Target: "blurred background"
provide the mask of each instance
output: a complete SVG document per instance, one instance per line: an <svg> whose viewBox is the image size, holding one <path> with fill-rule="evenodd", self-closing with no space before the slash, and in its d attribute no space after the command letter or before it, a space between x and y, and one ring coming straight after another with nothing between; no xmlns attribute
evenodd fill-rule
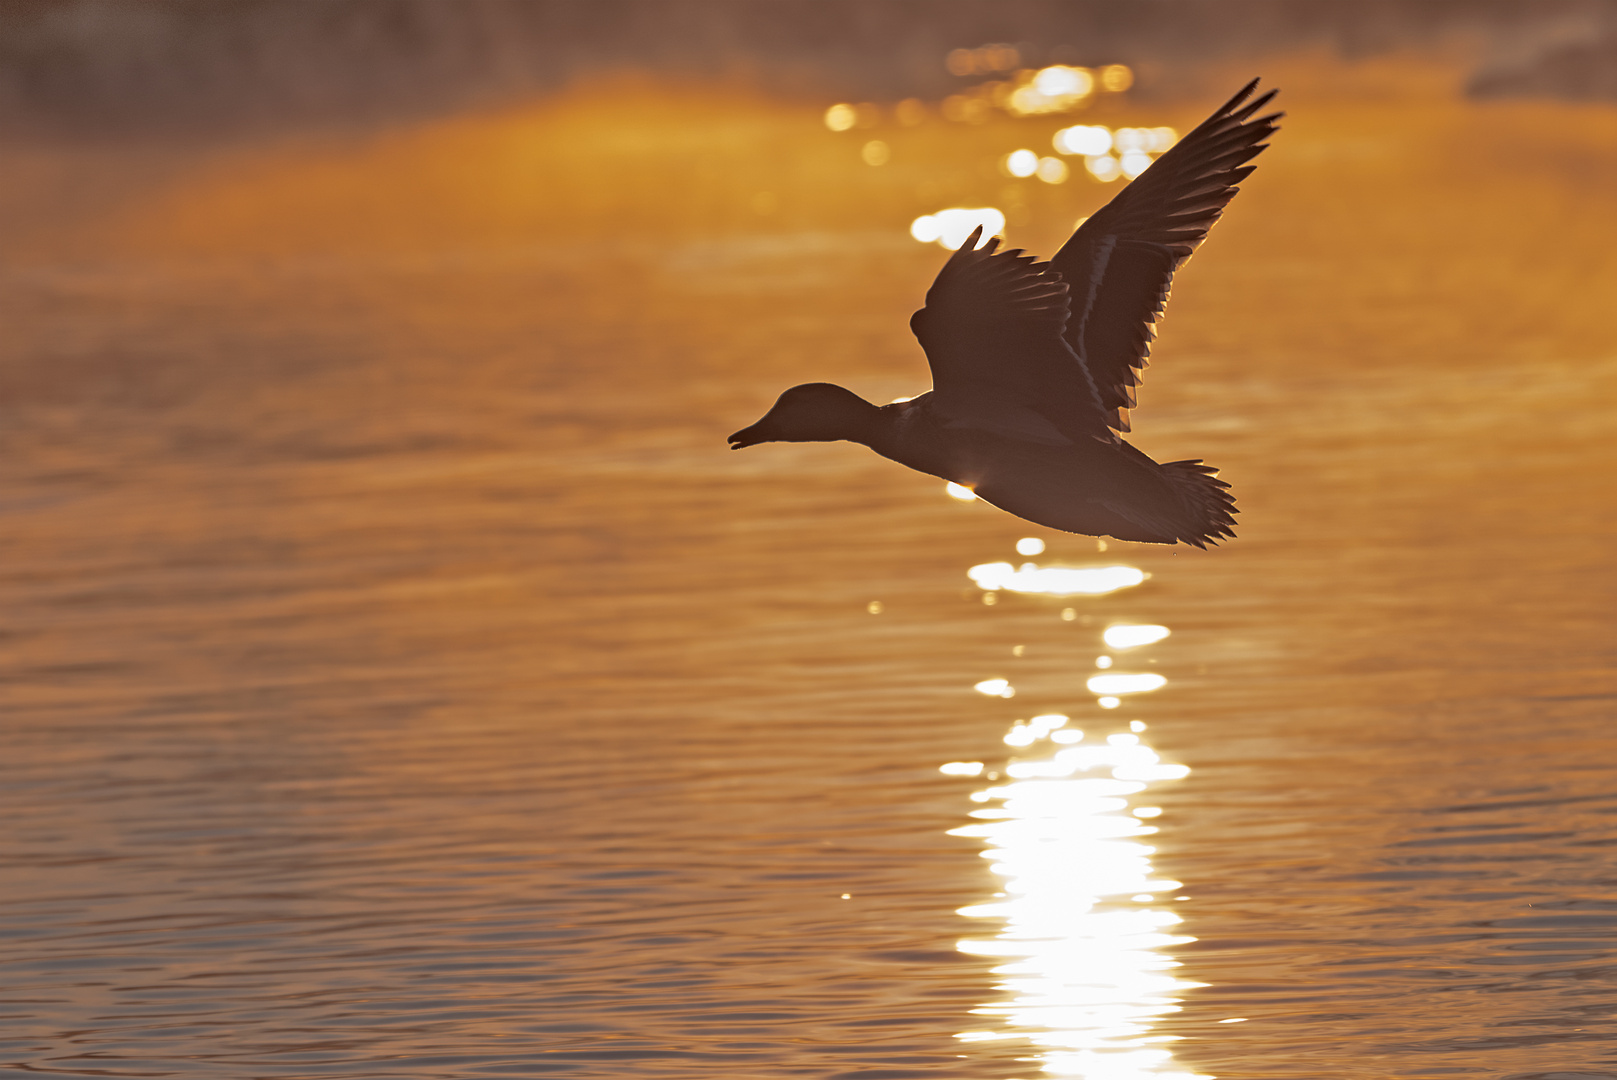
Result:
<svg viewBox="0 0 1617 1080"><path fill-rule="evenodd" d="M1617 795L1613 795L1613 408L1617 403L1617 3L1597 2L734 0L687 2L0 0L0 719L1 1065L64 1075L255 1077L854 1077L1612 1080L1617 1077ZM1158 460L1203 457L1235 486L1242 536L1210 553L1049 533L848 444L724 445L792 383L835 380L879 403L925 391L929 375L906 323L945 256L979 220L1042 255L1253 76L1281 89L1282 129L1205 247L1179 275L1129 439Z"/></svg>
<svg viewBox="0 0 1617 1080"><path fill-rule="evenodd" d="M1476 96L1535 94L1593 101L1615 95L1610 59L1617 35L1610 4L1589 0L1314 3L1250 0L1205 4L1158 0L1119 4L1023 0L991 5L967 0L795 3L614 0L589 5L501 0L360 0L318 5L266 0L235 3L8 0L3 6L3 99L7 129L100 134L186 130L217 134L269 128L376 123L525 99L601 73L633 71L675 79L746 86L779 95L825 95L894 100L912 95L942 97L976 72L938 62L951 49L1004 42L1026 54L1004 69L1055 62L1133 64L1148 74L1138 93L1151 100L1192 86L1210 62L1254 61L1305 48L1352 60L1404 50L1469 46L1460 83Z"/></svg>

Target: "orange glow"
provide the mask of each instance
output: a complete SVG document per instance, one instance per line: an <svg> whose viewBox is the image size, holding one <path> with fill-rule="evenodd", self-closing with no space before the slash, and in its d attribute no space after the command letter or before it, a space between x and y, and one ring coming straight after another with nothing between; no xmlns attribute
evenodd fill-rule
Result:
<svg viewBox="0 0 1617 1080"><path fill-rule="evenodd" d="M537 1015L556 1020L539 1047L589 1052L627 1016L674 1073L709 1067L679 1053L753 1043L761 1057L724 1069L763 1076L889 1068L894 1044L914 1068L970 1077L1103 1078L1113 1046L1141 1077L1260 1069L1314 1076L1360 1045L1422 1047L1407 1068L1540 1074L1586 995L1568 930L1475 926L1551 913L1528 902L1600 896L1598 837L1609 834L1609 567L1617 328L1598 296L1612 294L1617 108L1543 100L1466 101L1463 71L1425 54L1341 64L1323 54L1268 64L1293 119L1176 287L1132 440L1158 458L1208 454L1238 486L1251 532L1218 552L1097 541L1024 523L850 445L775 445L766 459L722 447L782 386L826 378L880 401L927 388L926 362L906 326L945 252L903 232L943 208L998 207L1009 244L1046 256L1125 182L1101 183L1074 152L1065 186L1000 176L996 161L1079 123L1148 132L1137 153L1160 154L1163 122L1188 131L1217 84L1209 75L1127 99L1098 88L1090 112L1014 119L961 82L980 127L879 102L878 127L829 129L826 98L606 79L506 106L412 114L385 125L186 144L7 148L4 363L8 591L5 754L14 773L8 890L34 928L6 945L35 985L12 1028L58 1035L57 1064L134 1051L196 1060L281 1043L516 1057ZM1109 593L1015 588L1122 561L1154 577ZM1087 676L1158 671L1174 688L1155 697L1087 692ZM268 978L206 980L217 1025L174 1020L223 958ZM1161 908L1186 922L1103 931L1102 916ZM398 925L429 927L430 957L393 939ZM1453 811L1536 785L1517 809ZM424 1007L434 1018L415 1047L395 1038ZM932 964L958 938L999 950ZM1158 977L1216 982L1214 994L1144 984ZM1143 940L1184 932L1215 939L1206 950ZM1005 834L948 841L952 825L1005 826ZM1207 906L1151 890L1181 876ZM957 575L1000 559L989 589ZM733 1001L785 1020L726 1018ZM876 168L860 152L878 138L893 156ZM560 922L578 938L523 944ZM670 991L653 969L702 976ZM1011 550L1038 528L1049 553ZM1000 675L1012 699L970 689ZM109 192L78 214L83 185ZM1194 784L1156 772L1184 761Z"/></svg>
<svg viewBox="0 0 1617 1080"><path fill-rule="evenodd" d="M895 119L901 124L907 127L914 127L924 122L928 114L927 104L918 98L906 98L897 103L894 110Z"/></svg>

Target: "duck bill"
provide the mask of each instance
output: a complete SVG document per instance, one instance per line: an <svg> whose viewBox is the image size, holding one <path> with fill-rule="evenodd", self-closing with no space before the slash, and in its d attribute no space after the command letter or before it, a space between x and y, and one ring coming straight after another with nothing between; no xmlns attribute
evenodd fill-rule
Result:
<svg viewBox="0 0 1617 1080"><path fill-rule="evenodd" d="M772 436L765 430L764 421L755 424L727 436L732 450L744 448L767 441L771 441Z"/></svg>

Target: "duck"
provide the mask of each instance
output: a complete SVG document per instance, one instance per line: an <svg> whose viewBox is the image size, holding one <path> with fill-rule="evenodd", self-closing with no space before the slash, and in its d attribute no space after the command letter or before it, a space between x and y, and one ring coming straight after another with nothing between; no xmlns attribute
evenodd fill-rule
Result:
<svg viewBox="0 0 1617 1080"><path fill-rule="evenodd" d="M1229 484L1199 458L1159 463L1123 439L1174 274L1197 250L1249 174L1284 113L1263 113L1278 91L1258 94L1255 78L1146 168L1101 209L1083 221L1053 257L1043 262L1019 249L1001 249L999 236L982 243L982 225L948 258L909 323L931 369L933 389L880 407L843 387L822 381L788 388L761 419L727 437L734 451L768 442L852 441L907 467L954 483L1006 512L1049 529L1121 540L1206 547L1234 537L1235 502Z"/></svg>

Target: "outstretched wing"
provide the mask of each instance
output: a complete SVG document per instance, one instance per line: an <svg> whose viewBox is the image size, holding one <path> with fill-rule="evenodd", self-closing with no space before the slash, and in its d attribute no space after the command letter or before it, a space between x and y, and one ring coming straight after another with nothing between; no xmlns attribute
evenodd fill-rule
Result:
<svg viewBox="0 0 1617 1080"><path fill-rule="evenodd" d="M1048 265L1015 249L999 252L997 236L977 250L980 225L942 268L926 296L925 306L912 316L911 327L925 351L932 371L935 394L942 400L985 405L990 402L1029 409L1042 415L1067 438L1095 434L1110 439L1101 409L1101 399L1063 336L1069 317L1068 285Z"/></svg>
<svg viewBox="0 0 1617 1080"><path fill-rule="evenodd" d="M1135 179L1080 227L1049 263L1071 287L1073 311L1064 334L1094 382L1109 425L1122 433L1130 430L1127 410L1137 404L1134 389L1147 362L1154 323L1168 300L1172 274L1190 257L1255 166L1245 164L1265 149L1282 113L1253 117L1276 95L1274 89L1248 102L1258 83L1253 80Z"/></svg>

